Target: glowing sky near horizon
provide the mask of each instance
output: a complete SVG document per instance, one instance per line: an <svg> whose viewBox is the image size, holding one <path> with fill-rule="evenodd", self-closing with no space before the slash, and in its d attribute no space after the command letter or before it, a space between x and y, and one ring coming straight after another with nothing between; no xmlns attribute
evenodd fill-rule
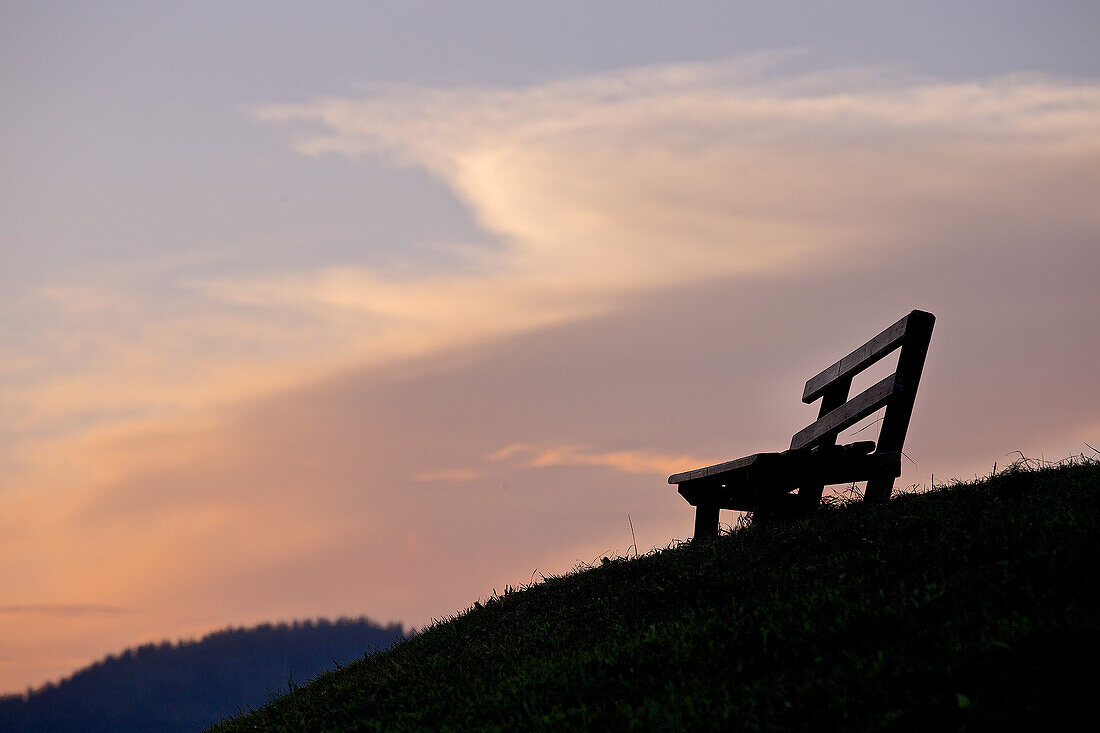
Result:
<svg viewBox="0 0 1100 733"><path fill-rule="evenodd" d="M1100 393L1094 388L1100 347L1100 59L1093 41L1100 14L1092 3L842 3L807 11L798 3L676 4L674 11L630 3L558 4L552 9L408 3L285 5L38 4L0 9L0 132L0 553L0 693L39 685L126 646L266 621L346 614L421 626L501 589L629 548L663 546L691 532L692 511L664 481L669 472L785 445L816 413L797 401L807 377L913 307L939 318L906 449L904 486L986 471L1012 451L1050 458L1100 448Z"/></svg>

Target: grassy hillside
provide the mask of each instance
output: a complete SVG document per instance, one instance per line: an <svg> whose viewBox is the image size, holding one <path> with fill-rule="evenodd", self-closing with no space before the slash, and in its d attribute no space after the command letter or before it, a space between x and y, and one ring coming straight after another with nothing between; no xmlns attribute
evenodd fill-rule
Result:
<svg viewBox="0 0 1100 733"><path fill-rule="evenodd" d="M1094 463L1036 471L1014 471L970 484L898 498L883 507L839 506L788 526L750 527L708 544L689 544L630 560L620 559L497 597L378 654L328 674L216 729L220 731L384 729L795 729L969 729L1048 727L1077 710L1089 712L1100 686L1100 465Z"/></svg>

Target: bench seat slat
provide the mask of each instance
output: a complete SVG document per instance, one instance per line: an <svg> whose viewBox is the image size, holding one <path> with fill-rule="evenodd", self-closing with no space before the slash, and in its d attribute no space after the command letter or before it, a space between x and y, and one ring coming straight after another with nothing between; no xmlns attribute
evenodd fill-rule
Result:
<svg viewBox="0 0 1100 733"><path fill-rule="evenodd" d="M793 459L776 460L762 470L742 470L740 475L733 473L720 474L680 483L679 492L693 507L701 504L716 505L722 509L753 511L762 503L786 494L810 482L818 482L825 485L857 482L885 476L894 477L901 475L901 453L889 453L862 455L805 453ZM768 454L777 457L791 454Z"/></svg>
<svg viewBox="0 0 1100 733"><path fill-rule="evenodd" d="M895 372L852 398L847 402L814 422L794 435L791 442L791 449L797 449L811 446L825 436L842 431L887 404L895 391L897 376Z"/></svg>
<svg viewBox="0 0 1100 733"><path fill-rule="evenodd" d="M677 484L712 477L725 476L724 480L735 480L746 475L750 469L758 469L769 464L776 465L785 462L813 460L820 460L826 452L832 458L864 456L874 451L875 445L874 441L860 441L845 445L822 446L812 453L808 450L790 450L779 453L760 453L729 461L673 475L668 478L668 484Z"/></svg>
<svg viewBox="0 0 1100 733"><path fill-rule="evenodd" d="M776 454L754 454L745 457L673 475L668 478L668 484L675 484L707 477L723 473L735 471L747 468L759 462L766 455L778 455Z"/></svg>

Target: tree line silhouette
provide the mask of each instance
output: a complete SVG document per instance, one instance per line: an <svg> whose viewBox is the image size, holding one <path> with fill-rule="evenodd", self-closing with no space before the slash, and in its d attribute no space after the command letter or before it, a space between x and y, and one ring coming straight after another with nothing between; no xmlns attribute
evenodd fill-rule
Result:
<svg viewBox="0 0 1100 733"><path fill-rule="evenodd" d="M64 730L134 732L194 731L241 710L262 705L274 694L286 690L289 682L302 683L329 669L352 662L370 652L385 647L404 634L401 624L377 625L365 618L353 619L301 621L219 631L196 641L144 645L101 660L56 684L48 684L27 694L0 698L0 730L33 732Z"/></svg>

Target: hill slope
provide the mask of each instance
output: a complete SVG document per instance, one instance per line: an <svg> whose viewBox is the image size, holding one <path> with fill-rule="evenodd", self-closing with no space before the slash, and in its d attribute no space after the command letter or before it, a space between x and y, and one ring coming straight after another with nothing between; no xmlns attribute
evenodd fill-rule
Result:
<svg viewBox="0 0 1100 733"><path fill-rule="evenodd" d="M710 544L690 544L630 560L617 560L493 599L395 646L301 687L249 715L224 723L217 731L453 728L826 729L976 729L1053 724L1054 719L1087 708L1098 689L1100 649L1100 464L1017 472L929 493L899 497L883 508L858 505L829 509L792 525L741 530Z"/></svg>
<svg viewBox="0 0 1100 733"><path fill-rule="evenodd" d="M287 688L288 678L307 679L340 663L360 658L368 648L389 646L402 632L400 625L378 626L366 619L331 621L320 620L219 631L196 641L143 646L95 663L55 685L48 685L25 696L0 698L0 731L31 733L36 731L139 732L192 731L251 705L260 705L276 692Z"/></svg>

